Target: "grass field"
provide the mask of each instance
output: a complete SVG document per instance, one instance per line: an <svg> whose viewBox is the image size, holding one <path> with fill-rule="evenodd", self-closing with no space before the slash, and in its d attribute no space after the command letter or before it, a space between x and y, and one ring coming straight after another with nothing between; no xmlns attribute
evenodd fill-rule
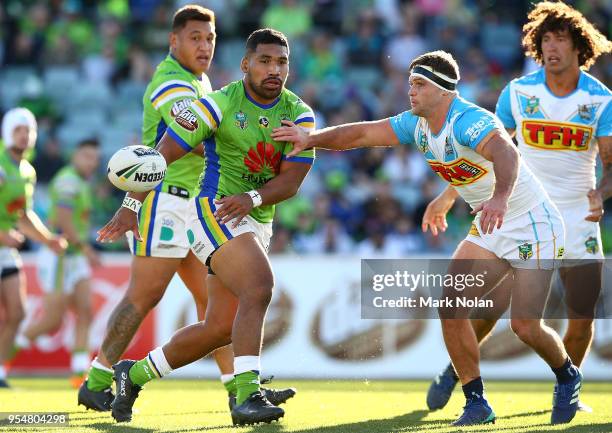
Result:
<svg viewBox="0 0 612 433"><path fill-rule="evenodd" d="M478 432L500 431L505 433L520 432L572 432L579 433L612 432L612 383L587 383L581 396L583 401L593 407L594 413L579 413L571 424L552 428L549 424L552 389L552 383L534 382L509 383L492 381L487 384L488 397L498 417L496 425L457 429L448 425L460 413L463 400L459 391L455 393L445 410L429 413L425 408L425 394L428 383L421 381L295 381L290 384L298 388L298 395L285 405L286 415L280 423L252 427L232 428L227 408L227 399L218 381L166 380L148 384L136 403L133 421L128 424L116 424L109 413L92 412L76 406L76 391L70 388L66 379L15 379L11 380L14 389L0 391L0 412L24 411L45 412L59 411L70 413L70 428L28 427L0 427L0 431L21 432L98 432L102 431L136 433L169 432L263 432L380 433L403 432L431 432L442 433L463 431ZM275 387L291 385L286 382L274 382Z"/></svg>

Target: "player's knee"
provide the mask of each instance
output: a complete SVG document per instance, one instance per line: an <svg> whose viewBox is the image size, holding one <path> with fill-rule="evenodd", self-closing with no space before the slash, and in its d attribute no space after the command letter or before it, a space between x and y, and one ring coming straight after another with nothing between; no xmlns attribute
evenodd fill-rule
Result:
<svg viewBox="0 0 612 433"><path fill-rule="evenodd" d="M539 320L531 320L511 319L511 327L512 331L516 334L519 339L527 344L532 341L536 338L540 331L541 325Z"/></svg>
<svg viewBox="0 0 612 433"><path fill-rule="evenodd" d="M134 306L134 307L140 314L144 316L159 303L163 296L164 292L163 290L140 291L136 290L131 290L126 293L124 300Z"/></svg>
<svg viewBox="0 0 612 433"><path fill-rule="evenodd" d="M565 335L574 338L588 338L594 331L594 323L593 319L580 319L576 320L568 320L568 327Z"/></svg>

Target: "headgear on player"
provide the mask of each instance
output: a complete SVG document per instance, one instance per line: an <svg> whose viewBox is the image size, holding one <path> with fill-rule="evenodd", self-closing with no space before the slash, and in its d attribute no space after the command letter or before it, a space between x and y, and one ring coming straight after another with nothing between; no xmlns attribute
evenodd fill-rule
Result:
<svg viewBox="0 0 612 433"><path fill-rule="evenodd" d="M31 111L26 108L18 107L19 108L14 108L6 112L2 120L2 138L6 149L9 149L15 145L13 134L14 130L19 126L27 126L29 129L28 148L34 147L37 137L37 123L35 118Z"/></svg>

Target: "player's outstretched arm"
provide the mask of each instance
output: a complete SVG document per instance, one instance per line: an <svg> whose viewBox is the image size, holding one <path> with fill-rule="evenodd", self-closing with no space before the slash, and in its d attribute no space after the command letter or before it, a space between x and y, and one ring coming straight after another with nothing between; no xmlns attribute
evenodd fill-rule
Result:
<svg viewBox="0 0 612 433"><path fill-rule="evenodd" d="M137 240L142 241L138 227L138 212L142 203L150 192L145 192L131 192L127 193L122 205L116 212L110 221L98 231L97 241L102 243L115 241L129 231L132 231ZM166 132L157 145L156 148L165 159L168 166L173 162L185 155L187 151L181 147L173 137Z"/></svg>
<svg viewBox="0 0 612 433"><path fill-rule="evenodd" d="M508 200L515 186L518 174L519 166L519 155L516 148L508 136L497 130L493 130L480 142L476 149L477 152L493 163L495 178L495 187L492 197L479 205L471 212L474 214L481 212L480 222L482 231L487 234L492 233L495 228L501 228L507 208Z"/></svg>
<svg viewBox="0 0 612 433"><path fill-rule="evenodd" d="M288 156L295 156L301 151L315 147L324 149L341 151L364 147L371 147L394 146L399 144L399 140L393 130L389 118L381 120L346 124L326 128L308 133L289 121L282 121L283 125L273 131L272 138L277 141L285 141L293 143L294 147Z"/></svg>
<svg viewBox="0 0 612 433"><path fill-rule="evenodd" d="M263 186L256 191L260 195L261 201L260 205L269 205L276 204L290 198L296 194L309 171L311 167L310 163L283 161L281 164L279 174L270 180ZM253 209L254 202L251 196L246 193L225 197L216 201L218 208L215 214L216 219L224 224L235 218L234 227Z"/></svg>

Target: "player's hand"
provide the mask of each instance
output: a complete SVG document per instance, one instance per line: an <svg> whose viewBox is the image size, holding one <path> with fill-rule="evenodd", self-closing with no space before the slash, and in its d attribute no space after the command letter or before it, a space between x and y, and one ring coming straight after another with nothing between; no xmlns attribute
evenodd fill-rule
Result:
<svg viewBox="0 0 612 433"><path fill-rule="evenodd" d="M13 229L11 229L6 232L0 232L0 244L10 248L19 248L25 240L25 238L23 234Z"/></svg>
<svg viewBox="0 0 612 433"><path fill-rule="evenodd" d="M84 246L82 251L91 267L94 268L98 267L102 265L99 254L89 245L85 245L87 246Z"/></svg>
<svg viewBox="0 0 612 433"><path fill-rule="evenodd" d="M235 219L234 223L232 224L232 228L236 228L243 218L250 213L253 208L253 200L246 192L241 194L233 195L214 201L218 208L214 214L215 217L220 223L225 224Z"/></svg>
<svg viewBox="0 0 612 433"><path fill-rule="evenodd" d="M492 198L481 203L470 213L474 215L481 211L480 220L480 226L483 234L489 234L493 232L495 228L499 229L502 225L504 217L507 211L507 199L492 197Z"/></svg>
<svg viewBox="0 0 612 433"><path fill-rule="evenodd" d="M68 247L68 243L66 239L62 236L53 236L47 241L46 246L50 249L55 253L59 255L63 254Z"/></svg>
<svg viewBox="0 0 612 433"><path fill-rule="evenodd" d="M108 242L112 242L118 239L128 231L132 231L135 237L138 241L142 241L139 231L137 214L133 211L124 207L121 207L107 224L98 231L97 241L103 243Z"/></svg>
<svg viewBox="0 0 612 433"><path fill-rule="evenodd" d="M281 123L283 126L273 129L271 136L275 141L285 141L293 143L293 149L287 156L294 156L307 149L312 147L308 142L309 133L288 120L282 120Z"/></svg>
<svg viewBox="0 0 612 433"><path fill-rule="evenodd" d="M603 198L600 192L595 189L591 189L587 194L589 201L589 215L584 219L592 222L599 222L602 218L604 213Z"/></svg>
<svg viewBox="0 0 612 433"><path fill-rule="evenodd" d="M422 230L425 234L429 228L434 236L437 236L439 232L445 232L448 226L446 219L446 215L453 205L455 200L444 195L440 195L431 201L427 206L422 219Z"/></svg>

